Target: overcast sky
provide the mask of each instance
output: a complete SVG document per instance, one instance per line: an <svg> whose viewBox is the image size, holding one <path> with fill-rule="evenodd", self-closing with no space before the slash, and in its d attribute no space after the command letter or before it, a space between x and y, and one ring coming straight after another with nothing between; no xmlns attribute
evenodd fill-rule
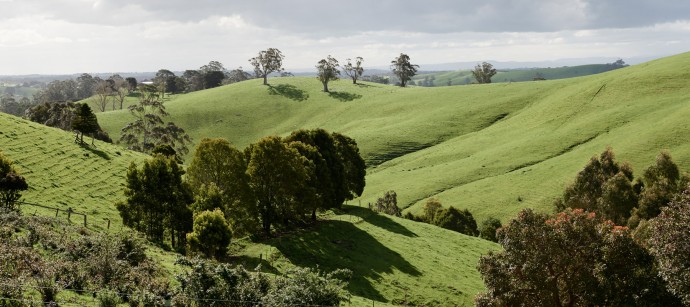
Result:
<svg viewBox="0 0 690 307"><path fill-rule="evenodd" d="M690 51L690 0L482 0L368 0L328 1L318 0L0 0L0 74L47 74L93 72L123 72L196 69L212 60L220 61L228 68L249 67L247 60L261 50L271 47L279 48L286 57L283 65L289 70L311 69L319 59L332 55L341 60L362 55L365 66L386 66L401 52L409 54L413 63L426 64L490 60L503 61L538 61L571 58L607 57L612 58L660 57Z"/></svg>

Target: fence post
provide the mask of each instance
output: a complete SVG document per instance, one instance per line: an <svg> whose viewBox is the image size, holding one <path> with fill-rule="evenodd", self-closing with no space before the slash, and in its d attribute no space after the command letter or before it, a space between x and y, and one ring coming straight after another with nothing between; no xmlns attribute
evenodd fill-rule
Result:
<svg viewBox="0 0 690 307"><path fill-rule="evenodd" d="M70 206L67 211L68 215L68 221L71 221L71 216L72 210Z"/></svg>
<svg viewBox="0 0 690 307"><path fill-rule="evenodd" d="M84 227L87 227L87 215L86 214L82 215L84 216Z"/></svg>
<svg viewBox="0 0 690 307"><path fill-rule="evenodd" d="M56 209L56 213L55 217L57 218L59 213L59 209Z"/></svg>

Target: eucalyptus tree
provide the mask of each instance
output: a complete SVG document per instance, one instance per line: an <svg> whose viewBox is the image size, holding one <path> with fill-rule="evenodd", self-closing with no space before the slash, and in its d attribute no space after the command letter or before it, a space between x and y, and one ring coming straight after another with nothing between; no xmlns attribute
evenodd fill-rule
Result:
<svg viewBox="0 0 690 307"><path fill-rule="evenodd" d="M329 92L328 85L329 81L334 81L339 79L340 72L339 68L339 64L337 60L329 55L326 59L321 59L316 66L317 70L317 77L323 85L323 92Z"/></svg>
<svg viewBox="0 0 690 307"><path fill-rule="evenodd" d="M347 76L351 78L353 82L353 84L357 84L357 80L363 75L364 69L362 66L363 58L361 57L356 57L354 63L355 64L353 64L351 59L347 58L347 64L344 65L343 70Z"/></svg>
<svg viewBox="0 0 690 307"><path fill-rule="evenodd" d="M400 80L400 86L405 87L407 83L417 72L419 66L410 63L410 57L406 54L401 53L400 56L395 58L391 63L391 68L393 72Z"/></svg>
<svg viewBox="0 0 690 307"><path fill-rule="evenodd" d="M269 49L260 51L256 57L249 59L250 64L254 67L254 70L257 77L263 77L263 85L268 85L267 80L268 75L274 72L278 72L283 71L282 64L284 57L280 50L276 48L269 48Z"/></svg>

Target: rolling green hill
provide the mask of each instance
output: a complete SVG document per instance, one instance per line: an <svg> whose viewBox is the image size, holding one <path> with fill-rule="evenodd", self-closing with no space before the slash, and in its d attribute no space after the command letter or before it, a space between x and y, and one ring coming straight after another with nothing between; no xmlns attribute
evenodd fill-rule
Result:
<svg viewBox="0 0 690 307"><path fill-rule="evenodd" d="M498 70L496 75L492 79L493 83L533 81L535 77L540 76L548 80L552 80L570 78L591 75L611 71L620 67L608 64L591 64L589 65L584 65L564 67L550 68L517 69L503 70ZM451 85L464 85L476 82L470 70L459 70L457 71L441 72L422 74L413 77L413 81L417 82L417 85L422 85L425 79L433 78L433 86L448 86L449 80Z"/></svg>
<svg viewBox="0 0 690 307"><path fill-rule="evenodd" d="M475 294L484 288L475 266L480 255L498 248L496 244L422 223L374 214L369 209L347 206L343 211L327 213L316 227L284 235L262 243L252 243L241 240L234 244L238 253L233 261L252 268L261 263L263 271L275 273L283 272L293 266L317 266L328 271L340 268L351 268L354 273L348 289L354 294L352 306L370 306L373 300L378 306L383 302L447 305L452 303L470 305ZM30 184L30 190L24 193L24 201L66 210L71 207L74 211L88 214L88 228L105 231L107 218L112 221L110 232L120 231L122 224L114 203L122 199L122 190L126 170L131 162L141 162L147 156L112 145L96 141L96 147L83 147L75 144L73 134L20 119L16 117L0 113L0 150L11 159ZM170 276L182 269L174 264L175 256L154 246L149 246L149 254L159 260ZM23 213L53 216L55 211L24 205ZM82 219L73 215L71 222L80 226ZM58 218L66 219L65 213L61 211Z"/></svg>
<svg viewBox="0 0 690 307"><path fill-rule="evenodd" d="M427 197L438 197L443 204L470 209L479 221L491 215L506 220L525 206L549 211L552 202L590 157L599 153L610 145L622 160L629 160L638 174L651 163L660 150L668 149L684 170L690 170L690 147L684 139L690 129L686 120L689 116L690 52L675 56L592 76L537 82L512 83L436 88L401 88L376 84L353 85L347 79L332 83L330 95L320 91L322 85L314 78L274 78L269 88L254 80L180 96L167 103L173 121L188 131L197 141L204 137L224 137L241 148L265 135L285 135L294 129L320 127L355 137L369 166L365 193L355 204L372 202L386 190L397 190L400 206L416 212ZM112 136L129 120L125 111L99 113L99 121Z"/></svg>

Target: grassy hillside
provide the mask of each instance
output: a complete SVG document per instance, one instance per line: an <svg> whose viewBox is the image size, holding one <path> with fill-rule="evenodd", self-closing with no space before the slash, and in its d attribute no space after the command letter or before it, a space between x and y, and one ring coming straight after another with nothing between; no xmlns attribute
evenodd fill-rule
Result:
<svg viewBox="0 0 690 307"><path fill-rule="evenodd" d="M27 121L0 112L0 151L14 161L17 168L26 178L30 188L24 195L23 201L66 210L70 208L77 212L87 214L87 222L89 226L98 229L104 229L108 226L105 218L111 219L111 227L117 230L121 225L121 220L113 203L123 199L122 188L129 163L142 161L146 156L141 154L125 150L117 146L97 141L95 146L80 146L74 142L74 134ZM47 210L38 207L24 206L24 213L39 211L45 214ZM82 222L78 216L74 222Z"/></svg>
<svg viewBox="0 0 690 307"><path fill-rule="evenodd" d="M374 214L367 209L347 205L343 212L327 214L316 228L288 234L261 244L237 241L234 248L239 251L234 261L252 268L261 263L263 271L279 273L293 266L317 266L328 271L340 268L351 268L354 273L349 289L354 295L352 306L370 306L372 302L400 302L448 304L453 303L470 305L475 294L484 288L475 267L480 254L499 248L496 244L421 223ZM111 232L121 229L121 221L113 204L121 199L125 173L129 163L142 161L146 156L96 141L96 148L75 145L73 134L33 123L8 115L0 114L0 150L16 162L16 166L32 187L25 193L24 201L87 213L89 229L104 230L106 226L105 218L112 219ZM160 262L170 275L179 271L180 267L173 265L174 255L150 245L149 254ZM53 216L55 212L25 205L23 213ZM73 216L72 224L80 225L82 220ZM64 220L66 216L61 211L59 218Z"/></svg>
<svg viewBox="0 0 690 307"><path fill-rule="evenodd" d="M577 66L550 68L518 69L504 70L499 70L496 75L492 78L492 83L515 82L532 81L535 77L540 76L548 80L552 80L577 77L591 75L609 71L616 69L616 66L605 64L590 64ZM451 85L462 85L474 83L475 80L470 70L459 70L457 71L441 72L417 75L412 79L417 82L423 82L427 78L433 78L433 86L448 86L449 80ZM416 84L421 85L421 83Z"/></svg>
<svg viewBox="0 0 690 307"><path fill-rule="evenodd" d="M400 205L416 212L426 198L436 196L445 204L470 209L480 220L491 215L505 220L526 206L550 211L552 201L592 155L598 154L610 145L621 159L630 161L638 174L651 163L659 150L668 149L683 169L690 170L690 146L682 141L689 128L685 120L688 116L690 53L675 56L592 76L550 81L435 88L401 88L376 84L353 85L347 80L333 82L331 95L321 92L321 86L315 78L274 78L270 87L262 86L259 79L176 97L167 104L173 120L188 131L197 141L206 136L226 138L241 148L265 135L285 135L294 129L320 127L350 135L357 140L370 168L364 195L355 203L371 203L387 189L397 190ZM99 120L113 136L129 120L124 112L107 112L99 115Z"/></svg>

